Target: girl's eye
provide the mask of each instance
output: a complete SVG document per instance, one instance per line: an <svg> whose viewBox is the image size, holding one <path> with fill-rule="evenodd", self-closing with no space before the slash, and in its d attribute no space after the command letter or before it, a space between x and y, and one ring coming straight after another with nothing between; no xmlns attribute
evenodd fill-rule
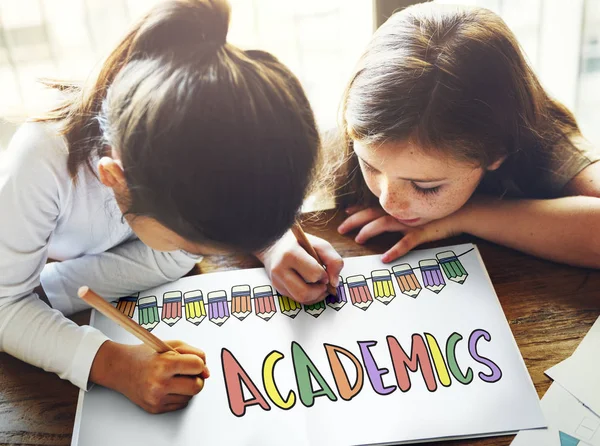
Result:
<svg viewBox="0 0 600 446"><path fill-rule="evenodd" d="M419 186L413 182L411 182L413 188L419 193L426 195L434 194L438 193L442 186L441 185L429 188L424 188Z"/></svg>

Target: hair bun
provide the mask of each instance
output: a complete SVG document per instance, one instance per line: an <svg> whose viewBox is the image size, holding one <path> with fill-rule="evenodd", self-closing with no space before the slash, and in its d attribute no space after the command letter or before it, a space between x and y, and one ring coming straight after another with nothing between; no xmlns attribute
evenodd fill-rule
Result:
<svg viewBox="0 0 600 446"><path fill-rule="evenodd" d="M208 42L214 42L220 44L225 44L229 27L231 11L230 3L226 0L188 0L184 2L189 4L191 8L190 15L193 21L198 24L200 29L202 40Z"/></svg>
<svg viewBox="0 0 600 446"><path fill-rule="evenodd" d="M159 3L139 22L134 31L132 47L136 53L145 55L160 54L179 50L184 51L191 46L195 46L202 43L225 45L229 26L231 10L228 0L168 0Z"/></svg>

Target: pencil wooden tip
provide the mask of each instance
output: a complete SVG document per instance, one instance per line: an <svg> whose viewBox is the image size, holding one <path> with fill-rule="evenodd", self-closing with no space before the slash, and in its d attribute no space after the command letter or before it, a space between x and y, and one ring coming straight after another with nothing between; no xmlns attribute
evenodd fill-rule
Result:
<svg viewBox="0 0 600 446"><path fill-rule="evenodd" d="M78 295L81 299L82 298L86 295L89 290L89 287L87 286L81 286L78 290Z"/></svg>

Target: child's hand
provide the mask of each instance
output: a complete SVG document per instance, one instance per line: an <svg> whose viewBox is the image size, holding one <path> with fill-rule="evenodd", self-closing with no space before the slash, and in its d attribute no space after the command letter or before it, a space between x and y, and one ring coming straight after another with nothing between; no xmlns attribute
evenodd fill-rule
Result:
<svg viewBox="0 0 600 446"><path fill-rule="evenodd" d="M283 237L267 250L256 254L257 258L262 261L271 280L278 292L300 303L309 304L321 301L327 296L327 282L336 287L339 281L339 274L343 266L343 261L341 257L329 243L317 237L307 234L308 239L323 262L326 269L300 246L290 230Z"/></svg>
<svg viewBox="0 0 600 446"><path fill-rule="evenodd" d="M350 215L338 228L339 233L344 234L358 228L361 228L355 239L357 243L361 244L373 237L385 232L402 232L404 235L400 241L382 255L382 262L390 262L404 255L417 246L423 243L442 239L456 235L462 232L461 228L462 214L461 210L441 219L432 221L421 226L413 227L402 224L379 207L360 209L354 207L347 210Z"/></svg>
<svg viewBox="0 0 600 446"><path fill-rule="evenodd" d="M149 413L162 413L181 409L187 406L192 397L200 392L204 386L204 380L211 375L205 364L206 360L205 353L180 341L165 341L181 354L169 352L159 354L146 345L125 345L107 341L102 345L95 358L90 375L90 380L120 392Z"/></svg>

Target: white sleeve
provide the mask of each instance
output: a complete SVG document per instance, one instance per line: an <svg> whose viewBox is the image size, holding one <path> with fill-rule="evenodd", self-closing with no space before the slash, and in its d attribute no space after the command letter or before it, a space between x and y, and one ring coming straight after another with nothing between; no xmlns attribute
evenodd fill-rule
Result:
<svg viewBox="0 0 600 446"><path fill-rule="evenodd" d="M59 216L61 195L64 191L65 179L60 177L61 169L58 163L65 161L58 154L56 145L49 142L40 124L26 124L19 129L7 149L0 154L0 350L26 362L54 373L82 388L86 388L91 365L97 351L107 338L97 330L87 326L80 327L43 303L32 291L40 282L40 275L47 259L47 246Z"/></svg>
<svg viewBox="0 0 600 446"><path fill-rule="evenodd" d="M80 286L87 285L105 299L111 300L176 280L191 270L201 257L189 255L181 251L161 252L153 250L142 243L138 238L96 255L89 255L75 259L47 264L41 275L42 286L52 306L65 314L70 314L90 307L76 295Z"/></svg>

